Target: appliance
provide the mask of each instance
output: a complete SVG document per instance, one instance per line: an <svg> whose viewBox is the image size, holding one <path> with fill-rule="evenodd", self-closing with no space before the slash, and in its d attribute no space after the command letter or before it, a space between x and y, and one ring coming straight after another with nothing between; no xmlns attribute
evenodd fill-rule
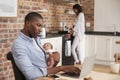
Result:
<svg viewBox="0 0 120 80"><path fill-rule="evenodd" d="M62 38L63 40L62 40L62 65L73 65L74 64L74 59L73 56L72 56L71 51L67 51L72 49L70 49L70 46L69 46L70 44L69 43L71 43L70 40L66 39L66 36L63 36L63 38ZM67 43L68 43L68 44ZM68 46L69 46L69 47Z"/></svg>

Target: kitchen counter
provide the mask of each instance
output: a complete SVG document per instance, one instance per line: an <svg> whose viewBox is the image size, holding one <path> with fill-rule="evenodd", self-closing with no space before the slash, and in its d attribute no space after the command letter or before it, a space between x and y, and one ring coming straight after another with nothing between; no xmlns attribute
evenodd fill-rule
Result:
<svg viewBox="0 0 120 80"><path fill-rule="evenodd" d="M107 32L93 31L86 31L85 34L88 35L96 35L109 36L120 36L120 32ZM46 34L46 38L59 37L61 36L62 38L66 33L67 35L67 31L58 31L60 32L52 33L48 33Z"/></svg>
<svg viewBox="0 0 120 80"><path fill-rule="evenodd" d="M63 37L64 35L64 34L52 33L47 33L45 38L49 38L58 37ZM44 39L43 37L42 39Z"/></svg>
<svg viewBox="0 0 120 80"><path fill-rule="evenodd" d="M86 31L85 34L88 35L97 35L110 36L120 36L120 32L106 32L94 31Z"/></svg>

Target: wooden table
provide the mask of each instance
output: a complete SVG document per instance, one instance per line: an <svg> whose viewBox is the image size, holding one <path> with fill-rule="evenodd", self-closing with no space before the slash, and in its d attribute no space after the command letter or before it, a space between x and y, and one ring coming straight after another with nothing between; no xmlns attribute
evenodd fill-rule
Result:
<svg viewBox="0 0 120 80"><path fill-rule="evenodd" d="M94 80L120 80L120 75L114 74L104 73L100 72L92 71L90 75L84 77L92 77L93 79ZM78 78L79 79L67 77L63 76L60 75L60 78L64 80L83 80L83 78L80 79Z"/></svg>

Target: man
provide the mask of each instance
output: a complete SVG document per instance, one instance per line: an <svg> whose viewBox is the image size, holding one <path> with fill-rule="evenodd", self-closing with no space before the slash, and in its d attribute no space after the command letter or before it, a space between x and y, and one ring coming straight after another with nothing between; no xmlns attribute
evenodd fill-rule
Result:
<svg viewBox="0 0 120 80"><path fill-rule="evenodd" d="M45 76L51 74L55 74L61 71L74 73L78 74L80 71L77 67L73 66L60 66L51 68L47 68L46 59L45 53L40 43L39 37L38 36L42 30L43 19L41 15L35 12L30 12L32 13L27 14L25 18L25 22L24 27L19 34L17 38L14 42L11 49L12 54L14 58L16 64L20 70L26 78L28 80L32 80L42 77L40 76Z"/></svg>

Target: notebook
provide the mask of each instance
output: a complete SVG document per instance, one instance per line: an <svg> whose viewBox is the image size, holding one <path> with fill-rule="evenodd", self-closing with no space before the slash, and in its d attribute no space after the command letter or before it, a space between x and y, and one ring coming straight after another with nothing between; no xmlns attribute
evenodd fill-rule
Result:
<svg viewBox="0 0 120 80"><path fill-rule="evenodd" d="M71 74L67 73L63 73L60 75L64 76L68 77L67 76L69 77L78 78L82 78L90 74L93 68L94 64L95 56L91 56L89 57L85 57L85 59L82 65L82 68L80 74L76 74L70 73Z"/></svg>

